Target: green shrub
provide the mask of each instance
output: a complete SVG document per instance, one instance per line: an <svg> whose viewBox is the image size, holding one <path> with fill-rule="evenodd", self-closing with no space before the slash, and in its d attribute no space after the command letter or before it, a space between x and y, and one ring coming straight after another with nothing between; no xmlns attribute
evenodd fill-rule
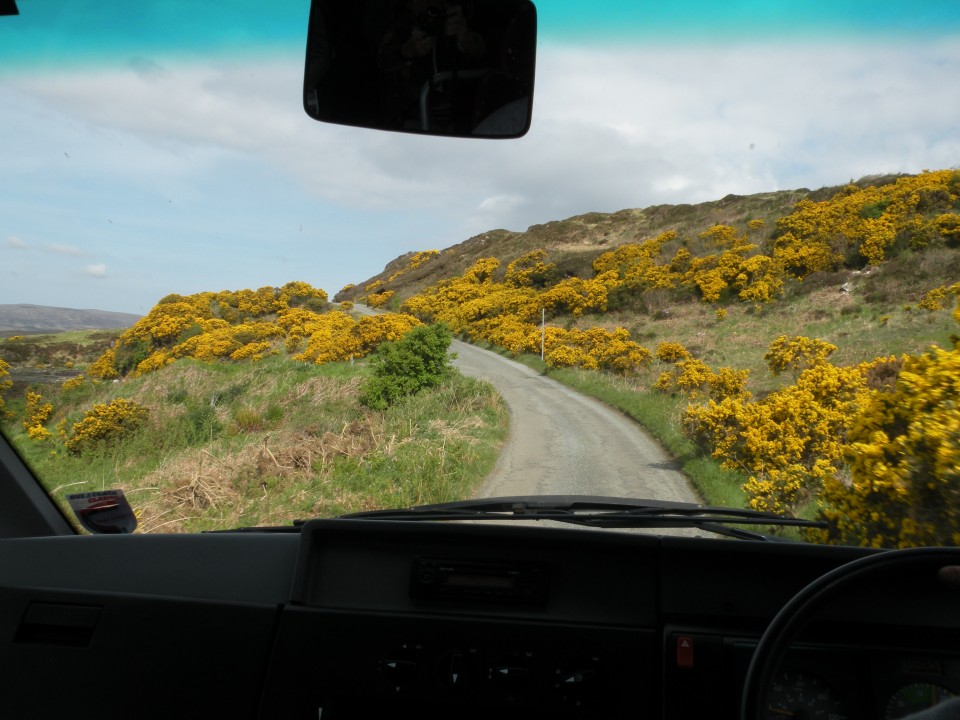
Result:
<svg viewBox="0 0 960 720"><path fill-rule="evenodd" d="M139 339L135 339L116 345L114 367L121 375L125 375L136 369L137 365L148 357L151 352L151 347L145 340Z"/></svg>
<svg viewBox="0 0 960 720"><path fill-rule="evenodd" d="M372 374L366 379L361 389L360 402L373 409L383 410L407 396L437 385L451 374L452 369L448 352L451 341L451 335L447 327L441 324L415 327L400 340L381 344L371 359Z"/></svg>

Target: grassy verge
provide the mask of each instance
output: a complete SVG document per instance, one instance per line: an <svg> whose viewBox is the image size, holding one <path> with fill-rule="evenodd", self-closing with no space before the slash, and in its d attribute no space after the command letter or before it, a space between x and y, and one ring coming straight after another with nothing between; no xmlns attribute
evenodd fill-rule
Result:
<svg viewBox="0 0 960 720"><path fill-rule="evenodd" d="M446 501L469 496L493 466L507 431L507 415L492 387L458 375L438 387L403 401L383 412L371 412L357 403L363 364L333 363L319 367L274 356L259 363L204 363L185 359L150 375L114 383L83 383L68 390L53 384L34 386L55 409L46 425L53 435L43 442L30 439L22 426L23 400L11 397L3 430L59 502L69 493L120 487L138 512L142 531L194 531L250 525L286 524L293 520L377 508ZM150 410L146 426L120 441L77 456L68 452L57 428L68 432L95 403L107 403L119 396L137 402Z"/></svg>

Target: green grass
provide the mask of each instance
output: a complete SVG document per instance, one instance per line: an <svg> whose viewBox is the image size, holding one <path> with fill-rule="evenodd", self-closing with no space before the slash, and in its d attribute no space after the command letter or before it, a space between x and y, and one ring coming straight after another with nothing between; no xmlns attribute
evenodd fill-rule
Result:
<svg viewBox="0 0 960 720"><path fill-rule="evenodd" d="M347 362L316 366L275 356L258 363L206 363L184 359L150 375L114 383L89 383L68 391L53 385L36 387L56 409L47 427L55 436L41 443L30 439L22 427L23 399L11 398L3 430L60 503L68 493L120 487L127 493L145 531L194 531L250 525L285 524L293 520L376 508L445 501L469 496L493 466L507 431L507 413L489 385L457 375L438 387L403 401L381 413L369 412L357 402L364 364ZM55 428L70 429L94 403L107 403L120 396L150 408L147 427L115 444L76 456L67 452Z"/></svg>
<svg viewBox="0 0 960 720"><path fill-rule="evenodd" d="M839 350L830 358L835 364L849 365L888 355L920 354L933 344L948 346L950 336L958 331L949 308L935 312L918 309L890 308L868 304L855 292L850 295L841 294L835 287L771 304L758 310L740 303L725 306L729 314L722 320L716 320L715 306L696 303L674 305L669 317L659 320L649 316L623 315L603 316L609 325L619 325L630 330L633 338L653 350L660 341L679 342L714 368L725 366L751 370L749 389L755 393L766 392L782 385L785 379L771 376L763 359L772 341L781 334L792 336L801 335L825 340L837 346ZM584 326L599 318L592 318L579 322Z"/></svg>

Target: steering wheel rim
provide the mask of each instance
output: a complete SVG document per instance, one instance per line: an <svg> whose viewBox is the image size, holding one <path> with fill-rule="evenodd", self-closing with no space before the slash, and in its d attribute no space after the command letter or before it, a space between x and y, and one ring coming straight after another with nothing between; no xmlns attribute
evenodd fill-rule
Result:
<svg viewBox="0 0 960 720"><path fill-rule="evenodd" d="M960 565L960 548L925 547L888 551L864 557L844 564L828 572L811 582L789 600L771 621L761 637L748 667L741 699L740 720L760 720L763 714L766 692L790 645L815 616L830 602L856 585L904 566L919 564L930 565L931 569L949 565Z"/></svg>

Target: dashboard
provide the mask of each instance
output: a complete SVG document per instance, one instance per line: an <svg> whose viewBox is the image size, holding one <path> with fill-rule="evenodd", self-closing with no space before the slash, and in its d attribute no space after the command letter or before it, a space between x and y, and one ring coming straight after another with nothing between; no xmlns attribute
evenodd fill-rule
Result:
<svg viewBox="0 0 960 720"><path fill-rule="evenodd" d="M316 520L297 533L243 533L182 536L60 537L0 540L0 669L3 717L29 717L432 718L736 718L752 649L772 617L801 587L828 571L872 550L483 523L450 524L356 520ZM960 691L960 595L940 584L930 569L904 570L857 585L828 606L791 647L767 694L766 717L895 719Z"/></svg>

